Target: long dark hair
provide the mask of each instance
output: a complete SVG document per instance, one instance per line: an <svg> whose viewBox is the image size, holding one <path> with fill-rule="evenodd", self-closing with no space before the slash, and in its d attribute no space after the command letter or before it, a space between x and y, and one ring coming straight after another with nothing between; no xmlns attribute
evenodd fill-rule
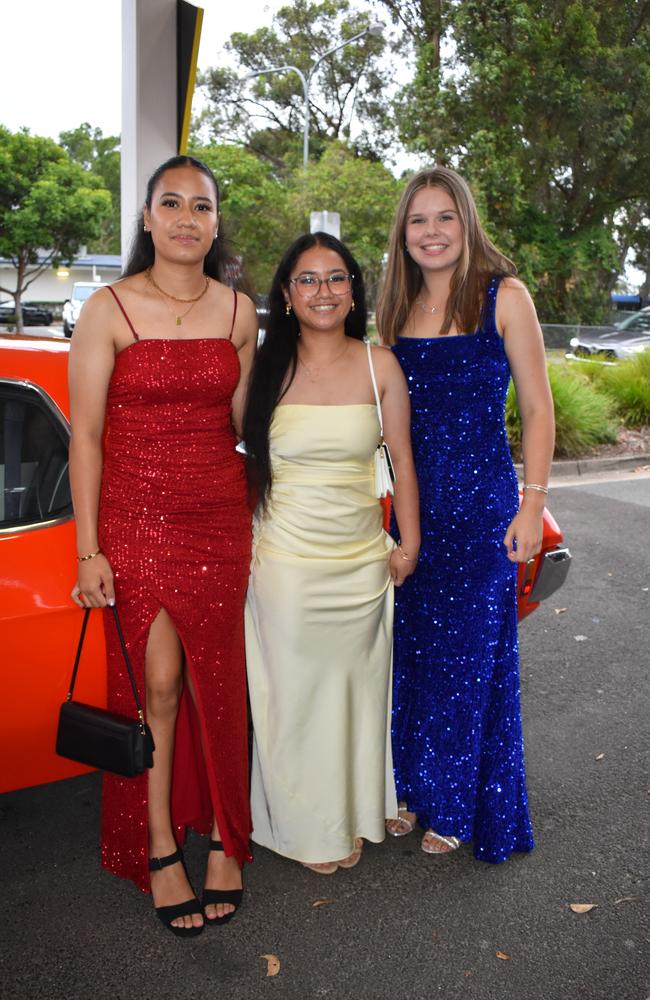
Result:
<svg viewBox="0 0 650 1000"><path fill-rule="evenodd" d="M352 296L355 306L348 314L345 321L345 335L362 341L366 335L367 319L364 285L360 267L348 248L335 237L323 232L301 235L286 251L274 275L269 296L269 313L264 340L258 349L251 373L243 430L243 434L247 452L247 471L252 494L264 505L268 498L272 482L269 435L273 412L293 381L296 372L299 325L293 312L287 315L283 291L288 288L290 275L299 257L306 251L316 246L332 250L341 257L348 272L353 275Z"/></svg>
<svg viewBox="0 0 650 1000"><path fill-rule="evenodd" d="M239 280L241 273L241 262L235 257L223 232L222 226L218 235L204 259L204 273L210 277L234 287L247 289L246 279ZM130 248L128 259L121 277L127 277L144 271L153 265L155 258L155 250L151 233L144 231L144 215L142 210L139 214ZM147 184L145 202L147 208L151 210L153 194L158 181L166 171L179 167L190 166L199 171L209 178L214 187L217 211L219 210L220 194L217 180L211 169L204 163L195 157L184 155L170 157L153 172Z"/></svg>

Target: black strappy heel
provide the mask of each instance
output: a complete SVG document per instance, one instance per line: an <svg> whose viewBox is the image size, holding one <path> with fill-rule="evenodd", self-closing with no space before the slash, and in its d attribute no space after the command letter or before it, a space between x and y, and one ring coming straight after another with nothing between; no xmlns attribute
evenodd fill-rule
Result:
<svg viewBox="0 0 650 1000"><path fill-rule="evenodd" d="M225 890L204 889L202 900L204 923L205 926L217 925L223 925L229 921L236 913L241 903L243 895L243 889ZM208 918L205 912L205 907L210 904L214 905L219 903L224 904L230 904L234 906L234 910L220 917ZM224 852L223 842L210 839L210 850Z"/></svg>
<svg viewBox="0 0 650 1000"><path fill-rule="evenodd" d="M202 932L205 925L205 917L198 899L195 896L181 903L160 907L155 907L156 914L165 927L178 937L194 937ZM149 858L149 871L157 871L180 862L185 869L182 851L179 847L174 853L162 858ZM188 928L181 926L174 926L171 922L179 917L195 914L203 916L204 923L200 926L192 926Z"/></svg>

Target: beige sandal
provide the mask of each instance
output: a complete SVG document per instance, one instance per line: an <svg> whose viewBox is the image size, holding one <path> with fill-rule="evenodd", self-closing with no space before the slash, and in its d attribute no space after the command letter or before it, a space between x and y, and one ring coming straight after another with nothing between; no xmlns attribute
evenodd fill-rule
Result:
<svg viewBox="0 0 650 1000"><path fill-rule="evenodd" d="M355 838L355 849L350 855L338 862L338 866L345 869L351 869L360 861L363 849L363 838Z"/></svg>
<svg viewBox="0 0 650 1000"><path fill-rule="evenodd" d="M396 837L406 836L414 830L415 823L406 817L399 814L409 811L406 802L398 802L398 815L397 819L390 819L386 821L386 829L389 835ZM394 829L389 826L389 823L397 823L401 824L398 828Z"/></svg>
<svg viewBox="0 0 650 1000"><path fill-rule="evenodd" d="M318 874L325 875L331 875L335 873L339 866L339 862L330 862L326 863L302 863L302 866Z"/></svg>
<svg viewBox="0 0 650 1000"><path fill-rule="evenodd" d="M429 854L446 854L458 849L461 845L461 841L457 838L453 836L445 836L438 834L430 828L425 833L422 839L421 846L422 851ZM436 841L440 844L446 846L443 848L437 847L432 844L432 840Z"/></svg>

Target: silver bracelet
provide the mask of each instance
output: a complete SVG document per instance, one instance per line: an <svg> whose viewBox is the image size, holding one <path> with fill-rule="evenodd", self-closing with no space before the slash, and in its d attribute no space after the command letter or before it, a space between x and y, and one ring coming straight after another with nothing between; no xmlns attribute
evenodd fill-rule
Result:
<svg viewBox="0 0 650 1000"><path fill-rule="evenodd" d="M544 495L548 495L549 489L541 484L531 483L525 483L523 486L523 490L532 490L540 492L544 494Z"/></svg>

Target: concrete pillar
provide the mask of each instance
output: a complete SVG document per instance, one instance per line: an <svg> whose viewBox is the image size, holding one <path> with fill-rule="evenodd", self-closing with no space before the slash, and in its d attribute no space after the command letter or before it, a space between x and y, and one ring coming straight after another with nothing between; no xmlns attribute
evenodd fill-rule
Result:
<svg viewBox="0 0 650 1000"><path fill-rule="evenodd" d="M147 179L159 164L177 152L177 46L176 39L177 0L122 0L122 70L121 201L121 234L122 262L126 261L136 219L143 202Z"/></svg>

